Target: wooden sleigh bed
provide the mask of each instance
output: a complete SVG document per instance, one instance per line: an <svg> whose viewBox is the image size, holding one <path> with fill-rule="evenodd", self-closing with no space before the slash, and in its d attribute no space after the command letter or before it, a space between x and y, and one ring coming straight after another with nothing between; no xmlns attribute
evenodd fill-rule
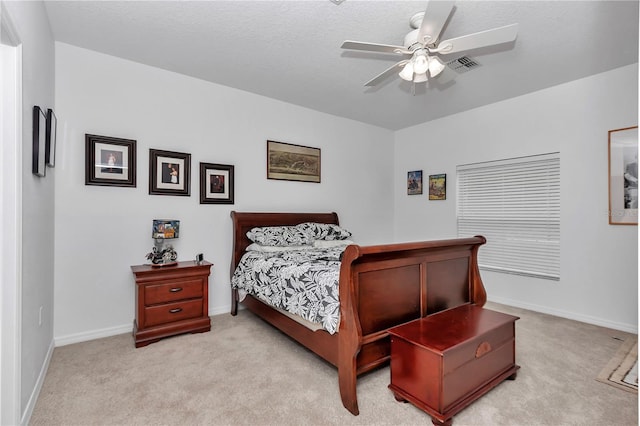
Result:
<svg viewBox="0 0 640 426"><path fill-rule="evenodd" d="M390 342L387 329L447 309L466 304L485 305L486 294L477 265L477 250L487 240L478 236L470 238L368 246L350 245L345 249L340 268L339 289L340 311L339 331L333 335L324 330L313 331L250 295L241 302L246 308L327 361L337 367L341 400L345 408L355 415L359 415L356 388L357 376L389 363L390 357ZM339 224L337 213L252 213L232 211L233 233L232 276L246 249L251 243L246 234L254 227L295 225L305 222ZM238 290L232 289L231 314L236 316L239 300Z"/></svg>

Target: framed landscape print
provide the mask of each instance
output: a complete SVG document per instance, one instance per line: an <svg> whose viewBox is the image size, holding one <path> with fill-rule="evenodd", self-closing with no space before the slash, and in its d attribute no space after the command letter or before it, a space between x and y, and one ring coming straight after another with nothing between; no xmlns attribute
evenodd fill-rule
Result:
<svg viewBox="0 0 640 426"><path fill-rule="evenodd" d="M149 168L150 173L149 182L149 194L156 195L167 195L190 196L190 165L191 155L186 153L150 149L149 160L150 161Z"/></svg>
<svg viewBox="0 0 640 426"><path fill-rule="evenodd" d="M446 174L439 174L435 175L429 175L429 200L446 200Z"/></svg>
<svg viewBox="0 0 640 426"><path fill-rule="evenodd" d="M267 141L267 179L273 179L297 181L320 183L321 165L321 152L319 148L315 148L278 142L272 141Z"/></svg>
<svg viewBox="0 0 640 426"><path fill-rule="evenodd" d="M207 163L200 163L200 204L234 204L234 165L227 165Z"/></svg>
<svg viewBox="0 0 640 426"><path fill-rule="evenodd" d="M616 225L638 225L638 126L624 128L608 131L609 159L609 224Z"/></svg>
<svg viewBox="0 0 640 426"><path fill-rule="evenodd" d="M116 138L104 136L85 134L85 185L115 186L126 187L136 187L136 140Z"/></svg>
<svg viewBox="0 0 640 426"><path fill-rule="evenodd" d="M423 189L422 170L417 171L409 171L407 179L407 195L417 195L423 193Z"/></svg>

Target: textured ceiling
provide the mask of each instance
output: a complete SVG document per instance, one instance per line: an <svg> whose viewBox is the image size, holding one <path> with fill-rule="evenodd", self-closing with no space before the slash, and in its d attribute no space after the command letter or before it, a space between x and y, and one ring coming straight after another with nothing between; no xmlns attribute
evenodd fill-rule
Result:
<svg viewBox="0 0 640 426"><path fill-rule="evenodd" d="M345 39L399 45L410 30L409 21L412 15L425 9L427 1L366 1L348 0L338 5L328 0L287 1L46 1L46 8L56 40L325 112L395 130L630 64L638 62L638 1L458 1L443 32L443 39L519 22L519 34L515 43L468 52L481 66L444 85L418 86L412 95L412 84L393 76L375 88L365 88L363 84L400 59L392 54L346 51L339 47Z"/></svg>

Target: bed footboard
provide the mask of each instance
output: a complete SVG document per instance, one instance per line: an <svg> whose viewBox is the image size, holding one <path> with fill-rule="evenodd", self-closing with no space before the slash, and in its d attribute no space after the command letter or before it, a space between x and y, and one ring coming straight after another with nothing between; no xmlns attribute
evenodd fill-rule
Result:
<svg viewBox="0 0 640 426"><path fill-rule="evenodd" d="M487 242L483 236L471 238L363 247L356 245L349 245L344 253L340 274L340 307L341 321L339 331L338 369L341 398L344 406L355 415L359 413L356 389L356 376L388 363L390 355L389 328L447 309L469 303L481 306L486 302L486 294L477 265L477 253L479 246Z"/></svg>

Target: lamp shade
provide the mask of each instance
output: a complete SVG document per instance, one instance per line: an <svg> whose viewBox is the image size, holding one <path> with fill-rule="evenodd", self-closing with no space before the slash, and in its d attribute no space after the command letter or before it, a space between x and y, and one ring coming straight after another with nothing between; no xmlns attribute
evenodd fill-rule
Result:
<svg viewBox="0 0 640 426"><path fill-rule="evenodd" d="M429 79L426 73L427 72L420 74L415 74L413 81L415 83L420 83L425 82Z"/></svg>
<svg viewBox="0 0 640 426"><path fill-rule="evenodd" d="M422 74L426 73L429 68L429 62L427 56L423 53L417 53L414 57L413 62L414 60L413 70L415 74Z"/></svg>
<svg viewBox="0 0 640 426"><path fill-rule="evenodd" d="M437 57L431 57L429 61L429 73L431 77L434 77L438 75L444 70L445 66L445 64Z"/></svg>
<svg viewBox="0 0 640 426"><path fill-rule="evenodd" d="M403 80L408 81L412 81L413 79L413 64L410 60L404 67L402 71L398 74Z"/></svg>
<svg viewBox="0 0 640 426"><path fill-rule="evenodd" d="M154 219L152 229L152 238L157 239L173 239L179 237L179 230L180 222L179 220L159 219Z"/></svg>

